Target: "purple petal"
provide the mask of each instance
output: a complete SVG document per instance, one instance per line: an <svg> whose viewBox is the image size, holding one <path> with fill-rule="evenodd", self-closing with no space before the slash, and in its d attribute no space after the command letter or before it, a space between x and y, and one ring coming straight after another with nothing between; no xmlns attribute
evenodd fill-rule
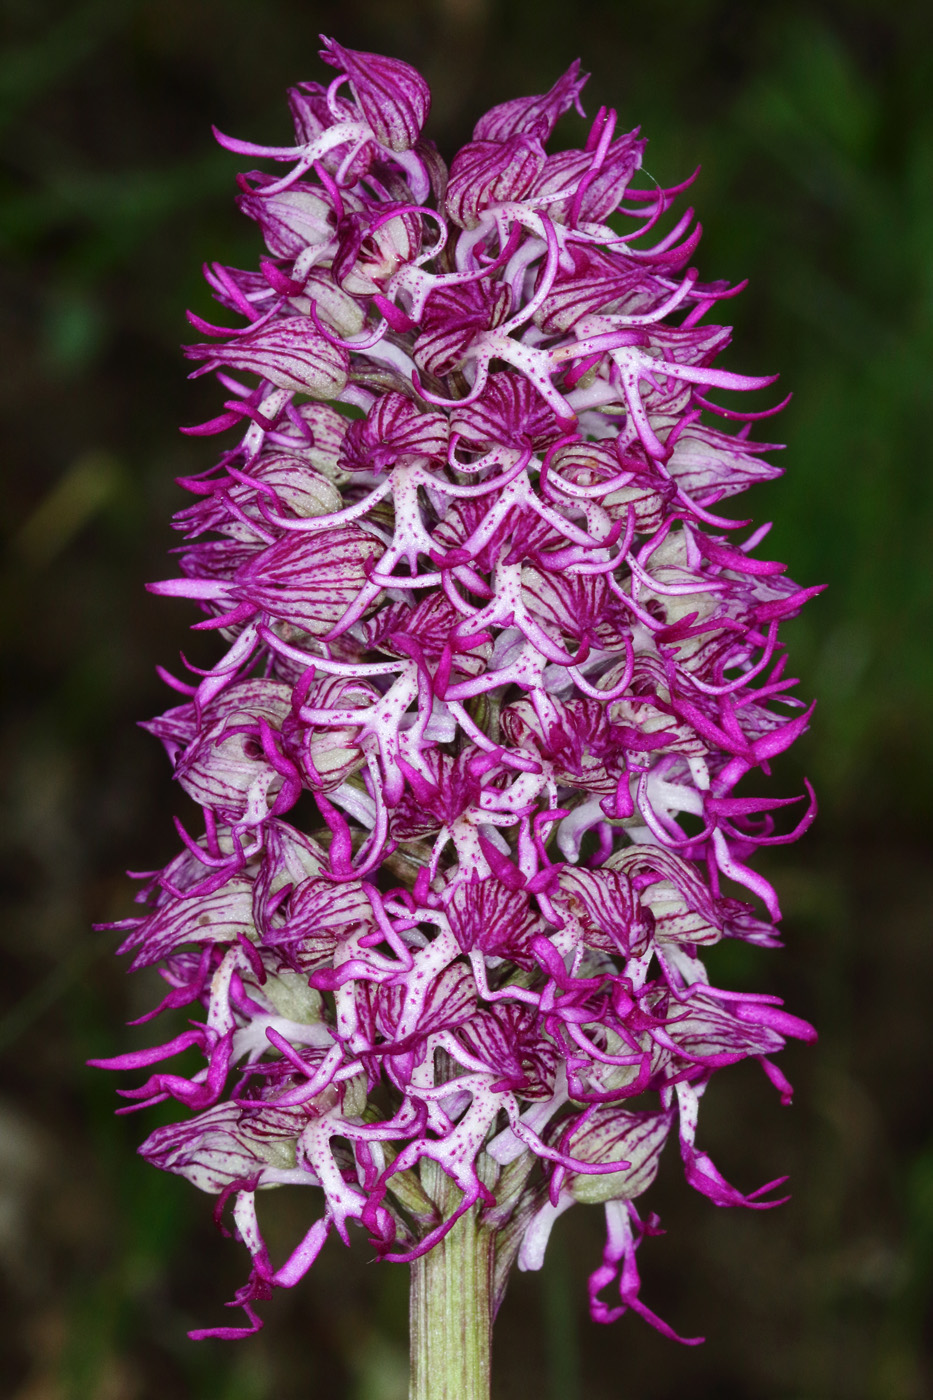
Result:
<svg viewBox="0 0 933 1400"><path fill-rule="evenodd" d="M490 109L476 124L473 135L474 141L488 141L505 142L512 136L524 134L532 136L543 142L550 136L559 117L573 107L583 116L580 95L589 75L580 75L580 60L575 60L546 94L507 101Z"/></svg>
<svg viewBox="0 0 933 1400"><path fill-rule="evenodd" d="M158 1128L140 1145L138 1152L154 1165L184 1177L201 1190L215 1194L269 1166L288 1168L294 1165L296 1140L307 1120L303 1110L259 1106L254 1110L245 1110L232 1103L220 1103L184 1122Z"/></svg>
<svg viewBox="0 0 933 1400"><path fill-rule="evenodd" d="M564 1149L576 1157L600 1163L615 1160L629 1164L617 1173L606 1175L571 1175L567 1188L578 1202L600 1204L610 1200L630 1200L642 1194L652 1183L657 1173L661 1153L673 1120L673 1112L649 1113L633 1113L607 1106L598 1108L580 1129L570 1131L563 1140Z"/></svg>
<svg viewBox="0 0 933 1400"><path fill-rule="evenodd" d="M544 165L545 155L539 140L535 136L515 135L504 142L480 141L462 148L451 165L445 205L449 217L462 228L474 228L482 212L497 205L519 201L532 189Z"/></svg>
<svg viewBox="0 0 933 1400"><path fill-rule="evenodd" d="M416 70L403 61L345 48L333 40L321 36L325 46L321 53L323 60L331 66L346 72L355 96L378 141L395 152L402 152L411 148L418 139L429 113L431 97L427 84Z"/></svg>
<svg viewBox="0 0 933 1400"><path fill-rule="evenodd" d="M286 537L269 547L238 572L235 585L238 593L270 616L296 625L318 635L325 633L339 620L366 582L366 564L378 551L377 541L351 524L341 529L326 529L309 536Z"/></svg>
<svg viewBox="0 0 933 1400"><path fill-rule="evenodd" d="M294 316L269 323L256 331L249 331L235 340L218 345L201 344L183 347L186 357L208 361L199 373L225 366L257 374L282 389L308 394L318 399L333 399L345 387L349 364L347 353L324 338L306 317Z"/></svg>

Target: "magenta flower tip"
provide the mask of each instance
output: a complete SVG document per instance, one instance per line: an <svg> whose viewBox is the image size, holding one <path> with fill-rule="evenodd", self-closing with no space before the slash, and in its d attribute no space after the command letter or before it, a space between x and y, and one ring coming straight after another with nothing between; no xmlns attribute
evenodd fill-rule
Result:
<svg viewBox="0 0 933 1400"><path fill-rule="evenodd" d="M345 74L355 97L379 142L394 152L408 151L417 141L429 113L431 96L426 82L414 68L399 60L348 49L322 35L323 50L319 53L324 62Z"/></svg>
<svg viewBox="0 0 933 1400"><path fill-rule="evenodd" d="M275 173L241 176L239 202L267 245L255 271L211 265L204 272L230 329L192 317L203 342L184 349L221 383L223 412L186 433L236 432L211 470L182 482L195 501L178 514L180 575L147 588L195 602L223 649L212 669L168 681L177 703L147 724L204 821L165 869L145 879L142 917L121 924L134 968L160 964L168 992L157 1010L189 1008L191 1028L160 1045L91 1064L144 1074L123 1112L174 1099L186 1114L145 1139L142 1156L215 1196L253 1259L250 1279L235 1297L248 1325L198 1329L191 1336L246 1337L261 1325L254 1305L304 1276L329 1236L365 1230L380 1258L417 1261L468 1211L507 1242L521 1269L541 1268L553 1222L575 1204L600 1204L607 1220L604 1259L589 1281L592 1317L608 1323L629 1309L689 1346L640 1300L636 1250L660 1225L634 1204L652 1185L667 1138L676 1136L688 1183L718 1205L770 1209L780 1181L743 1193L696 1143L699 1101L716 1071L752 1056L786 1103L793 1089L773 1059L790 1036L810 1042L817 1033L768 995L711 986L701 953L724 938L777 947L778 894L754 866L758 847L795 840L815 817L815 800L750 797L740 785L801 736L811 716L785 677L780 625L814 595L756 552L765 532L723 513L730 497L781 474L748 435L759 414L715 406L708 396L772 384L718 366L731 334L709 318L738 289L698 280L693 212L664 221L679 192L637 183L645 142L602 107L581 150L548 151L547 141L586 83L575 62L546 94L507 101L486 114L448 171L421 134L431 94L410 65L322 40L336 79L291 91L296 145L271 148L218 136L227 149L280 163ZM278 1184L315 1187L323 1209L286 1261L272 1264L259 1226L256 1193ZM165 1065L195 1048L204 1065L189 1078ZM438 1206L438 1172L456 1203Z"/></svg>

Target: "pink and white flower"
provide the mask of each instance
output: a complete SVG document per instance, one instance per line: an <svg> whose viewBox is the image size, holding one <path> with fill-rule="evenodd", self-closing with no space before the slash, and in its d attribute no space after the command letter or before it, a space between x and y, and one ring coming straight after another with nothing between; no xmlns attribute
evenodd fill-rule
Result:
<svg viewBox="0 0 933 1400"><path fill-rule="evenodd" d="M755 415L715 407L708 394L770 384L715 365L731 334L706 319L733 289L697 279L690 213L661 231L677 191L636 184L645 143L602 108L581 151L546 152L556 120L576 105L585 81L575 63L546 95L508 102L488 112L449 170L422 134L430 93L409 65L326 42L323 56L339 76L292 92L296 145L269 149L221 136L227 149L286 165L284 175L244 174L240 201L267 241L258 271L209 268L215 298L244 324L226 331L192 318L208 341L187 348L223 386L223 413L192 433L239 432L212 469L183 483L197 500L179 515L181 576L151 586L156 593L195 600L225 649L209 674L170 682L184 700L147 726L163 741L181 786L203 809L204 829L142 891L150 912L124 926L134 967L161 964L166 1008L201 1007L203 1017L162 1046L95 1063L151 1072L123 1112L173 1098L191 1115L148 1136L141 1154L233 1205L233 1224L252 1255L252 1277L237 1296L248 1323L194 1334L240 1337L260 1325L253 1305L307 1272L328 1233L363 1228L381 1257L410 1261L431 1248L468 1209L496 1228L501 1267L540 1268L553 1220L579 1201L603 1205L608 1223L604 1261L590 1280L593 1317L607 1322L629 1307L674 1335L639 1299L635 1249L658 1222L636 1212L669 1135L677 1135L688 1181L718 1205L773 1206L775 1182L746 1194L728 1183L696 1141L698 1101L716 1069L755 1057L786 1100L791 1088L772 1060L788 1038L815 1035L774 998L710 986L700 951L726 937L774 946L778 895L752 864L757 847L794 840L814 817L812 794L794 824L778 825L785 800L744 796L736 787L799 737L811 717L786 678L779 628L812 595L755 552L765 533L718 513L724 499L777 474L748 435ZM293 1255L274 1265L259 1231L256 1193L289 1183L316 1187L322 1204ZM191 1078L159 1066L194 1046L206 1062ZM461 1193L452 1214L431 1195L437 1167Z"/></svg>

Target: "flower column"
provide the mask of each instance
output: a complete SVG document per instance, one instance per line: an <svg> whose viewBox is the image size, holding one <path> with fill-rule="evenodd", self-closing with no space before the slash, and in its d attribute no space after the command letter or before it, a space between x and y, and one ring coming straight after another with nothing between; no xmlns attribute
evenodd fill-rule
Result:
<svg viewBox="0 0 933 1400"><path fill-rule="evenodd" d="M541 1268L553 1222L577 1202L604 1208L607 1245L589 1283L592 1316L607 1323L632 1309L669 1337L678 1335L640 1300L636 1250L659 1223L637 1209L673 1131L690 1184L721 1206L771 1207L777 1181L745 1194L725 1179L696 1141L699 1101L716 1070L753 1056L787 1103L792 1089L772 1058L789 1037L815 1034L772 996L711 986L701 953L725 937L775 947L778 897L752 864L758 846L794 840L814 816L812 793L795 827L779 832L776 817L790 801L736 791L804 731L811 712L792 694L778 629L812 595L754 552L766 534L719 512L727 498L779 474L748 436L753 415L714 406L708 394L770 384L714 365L730 334L705 318L733 289L698 281L691 213L660 228L677 192L636 185L644 143L600 109L583 149L548 153L545 144L584 86L576 64L545 95L508 102L485 115L449 170L421 133L430 94L408 65L327 42L322 56L338 77L290 93L297 145L270 149L220 137L229 150L286 164L286 173L242 175L240 202L267 242L258 270L208 268L213 295L241 324L231 331L191 318L208 340L187 349L223 385L223 413L190 433L236 433L213 468L182 483L197 499L179 514L181 576L150 586L159 594L195 600L224 645L215 667L186 681L163 673L181 701L151 723L204 825L141 891L146 914L124 925L134 968L159 964L168 989L159 1010L202 1010L165 1044L97 1064L152 1071L122 1112L174 1098L188 1115L146 1138L141 1154L215 1196L251 1255L251 1275L234 1299L246 1322L197 1329L192 1336L245 1337L262 1325L255 1305L303 1278L327 1239L363 1232L379 1257L412 1266L413 1395L420 1400L488 1395L490 1329L512 1268ZM285 1262L270 1258L256 1209L263 1190L313 1186L322 1206ZM156 1067L191 1047L205 1058L191 1078ZM734 435L709 422L711 415L744 422Z"/></svg>

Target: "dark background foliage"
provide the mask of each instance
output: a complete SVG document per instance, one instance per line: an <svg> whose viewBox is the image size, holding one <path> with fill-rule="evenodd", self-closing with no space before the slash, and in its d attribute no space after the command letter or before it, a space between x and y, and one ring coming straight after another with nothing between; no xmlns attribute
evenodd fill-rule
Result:
<svg viewBox="0 0 933 1400"><path fill-rule="evenodd" d="M806 771L821 793L822 818L800 846L776 850L768 866L785 901L787 951L714 957L716 975L736 985L777 990L821 1028L821 1044L783 1057L799 1095L789 1111L748 1065L720 1075L706 1100L704 1142L743 1188L788 1171L794 1199L775 1213L718 1211L685 1187L672 1160L652 1193L670 1233L644 1248L645 1298L684 1332L708 1335L704 1349L684 1351L631 1318L603 1330L586 1320L584 1278L599 1256L600 1213L580 1207L562 1221L543 1275L517 1277L496 1329L495 1394L590 1400L919 1400L931 1387L921 1341L933 1267L933 1129L930 1111L931 872L921 824L933 769L930 388L933 287L933 78L928 7L914 0L823 3L657 0L653 5L527 0L1 0L5 37L0 63L0 392L6 419L2 591L6 719L2 742L3 979L0 999L0 1373L13 1400L287 1400L308 1395L393 1400L406 1394L406 1272L332 1245L303 1286L266 1307L266 1332L240 1345L187 1342L185 1327L214 1321L244 1270L241 1249L213 1232L208 1199L139 1162L133 1148L155 1119L113 1119L114 1082L82 1062L140 1042L122 1023L152 1004L154 984L125 977L93 922L130 911L125 866L157 866L173 852L172 793L159 747L133 727L166 703L152 668L187 646L188 607L148 597L142 581L165 575L176 475L208 466L211 446L178 437L176 426L217 412L211 388L187 382L179 352L185 306L209 310L198 267L207 258L252 265L258 236L231 204L237 161L212 145L208 123L250 139L288 140L284 87L320 75L317 31L420 65L436 94L430 130L449 156L489 104L546 88L576 54L592 73L587 106L611 103L650 137L648 169L670 183L704 162L694 194L707 232L698 260L703 276L752 281L736 304L732 368L781 372L795 399L780 420L788 476L751 499L748 513L775 520L772 551L800 582L832 585L788 631L795 671L821 700L811 734L777 766L776 789L796 792ZM307 1197L282 1191L268 1200L278 1247L302 1230Z"/></svg>

